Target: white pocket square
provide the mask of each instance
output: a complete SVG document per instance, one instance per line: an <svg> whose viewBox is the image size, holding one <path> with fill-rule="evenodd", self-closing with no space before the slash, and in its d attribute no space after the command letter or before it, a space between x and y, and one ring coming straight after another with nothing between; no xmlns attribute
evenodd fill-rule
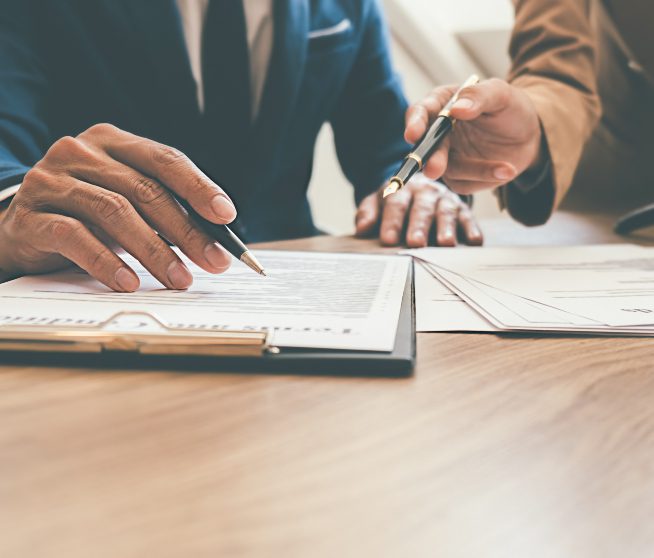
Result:
<svg viewBox="0 0 654 558"><path fill-rule="evenodd" d="M351 29L352 25L350 19L344 19L339 23L335 25L331 26L327 28L310 31L308 34L308 38L309 40L327 37L343 33Z"/></svg>

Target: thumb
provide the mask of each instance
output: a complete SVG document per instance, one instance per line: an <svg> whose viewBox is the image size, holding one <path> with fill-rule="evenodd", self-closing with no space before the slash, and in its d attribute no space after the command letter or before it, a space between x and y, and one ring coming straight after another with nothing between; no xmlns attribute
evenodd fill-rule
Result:
<svg viewBox="0 0 654 558"><path fill-rule="evenodd" d="M370 233L376 224L379 218L381 202L380 196L378 192L369 195L360 203L355 219L357 236L362 236Z"/></svg>
<svg viewBox="0 0 654 558"><path fill-rule="evenodd" d="M476 119L483 114L493 114L503 111L509 104L512 97L512 86L505 81L500 79L494 78L466 88L462 90L457 101L452 107L451 114L453 118L464 121Z"/></svg>

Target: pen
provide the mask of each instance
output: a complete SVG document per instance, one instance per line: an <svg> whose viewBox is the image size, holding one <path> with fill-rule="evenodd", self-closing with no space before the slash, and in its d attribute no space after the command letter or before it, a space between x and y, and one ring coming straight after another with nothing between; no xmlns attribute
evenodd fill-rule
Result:
<svg viewBox="0 0 654 558"><path fill-rule="evenodd" d="M263 276L266 276L264 269L247 247L229 227L225 225L220 225L212 223L200 216L191 206L187 201L174 195L176 200L180 203L193 219L210 237L216 241L231 254L257 273Z"/></svg>
<svg viewBox="0 0 654 558"><path fill-rule="evenodd" d="M420 141L416 145L413 150L405 159L395 176L390 179L389 184L384 190L383 199L393 194L400 190L417 172L421 171L425 163L451 131L456 121L450 115L450 111L458 99L462 90L479 82L478 76L472 75L463 84L440 112L437 118Z"/></svg>

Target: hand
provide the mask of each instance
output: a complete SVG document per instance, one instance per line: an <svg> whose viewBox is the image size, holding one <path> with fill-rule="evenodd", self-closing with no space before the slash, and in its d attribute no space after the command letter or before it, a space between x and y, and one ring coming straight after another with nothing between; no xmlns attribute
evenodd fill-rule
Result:
<svg viewBox="0 0 654 558"><path fill-rule="evenodd" d="M46 272L64 267L72 262L112 289L118 291L135 291L139 286L139 277L110 248L114 243L130 253L165 286L172 289L186 289L192 284L192 274L156 231L176 245L193 261L208 272L219 273L229 268L231 256L200 229L170 194L169 189L187 200L200 215L214 223L225 225L236 217L236 209L227 195L195 166L184 154L170 147L127 133L107 124L100 124L92 127L75 138L67 137L58 140L24 178L21 188L9 207L0 214L0 268L4 276Z"/></svg>
<svg viewBox="0 0 654 558"><path fill-rule="evenodd" d="M367 197L361 202L356 217L356 235L363 236L370 234L380 222L379 233L382 244L389 246L394 246L400 243L403 232L406 227L406 245L412 248L428 246L431 229L435 226L436 232L436 244L440 246L455 246L457 242L457 228L461 229L466 243L470 245L482 245L483 237L468 205L444 186L417 175L401 190L384 200L382 196L383 188Z"/></svg>
<svg viewBox="0 0 654 558"><path fill-rule="evenodd" d="M480 190L496 188L511 181L528 169L538 166L546 155L546 149L539 118L535 108L528 96L521 90L497 78L464 89L450 114L457 119L455 129L425 165L423 172L429 178L442 180L454 191L461 194L470 194ZM456 86L438 87L422 101L409 109L407 113L405 137L408 142L414 144L419 141L438 114L456 91Z"/></svg>

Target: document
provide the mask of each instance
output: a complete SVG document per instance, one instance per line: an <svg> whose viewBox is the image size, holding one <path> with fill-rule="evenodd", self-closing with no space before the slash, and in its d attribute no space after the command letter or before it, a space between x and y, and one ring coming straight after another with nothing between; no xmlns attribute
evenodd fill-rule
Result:
<svg viewBox="0 0 654 558"><path fill-rule="evenodd" d="M432 274L424 264L415 265L416 328L417 332L488 332L497 331L497 328L478 313L458 295Z"/></svg>
<svg viewBox="0 0 654 558"><path fill-rule="evenodd" d="M187 291L165 290L133 257L122 257L140 275L141 287L136 293L114 293L80 270L22 278L0 285L0 325L98 326L119 312L141 312L155 316L170 328L216 330L266 330L271 332L271 344L282 347L391 352L394 346L403 296L411 263L410 258L398 256L335 254L271 251L258 251L257 255L270 275L264 278L255 274L240 262L234 262L231 269L219 276L206 273L180 254L194 276L194 285Z"/></svg>
<svg viewBox="0 0 654 558"><path fill-rule="evenodd" d="M499 329L505 331L550 331L605 334L654 335L654 249L629 245L599 245L593 246L558 247L472 248L460 250L425 249L408 252L424 263L432 275L461 297L469 306Z"/></svg>

